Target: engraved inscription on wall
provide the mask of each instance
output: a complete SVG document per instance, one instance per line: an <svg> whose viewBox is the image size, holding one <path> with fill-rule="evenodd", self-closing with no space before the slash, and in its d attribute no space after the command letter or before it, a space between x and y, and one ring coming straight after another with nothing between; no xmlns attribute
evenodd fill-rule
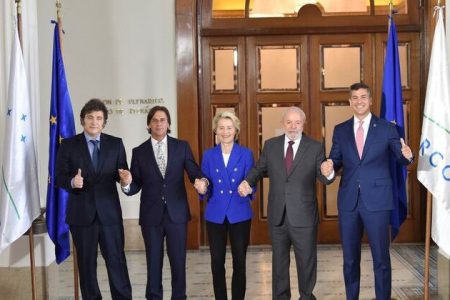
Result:
<svg viewBox="0 0 450 300"><path fill-rule="evenodd" d="M147 114L153 106L158 105L164 105L164 98L151 98L131 99L127 99L119 98L117 99L102 99L108 110L108 114L113 115L111 114L120 115L128 115Z"/></svg>

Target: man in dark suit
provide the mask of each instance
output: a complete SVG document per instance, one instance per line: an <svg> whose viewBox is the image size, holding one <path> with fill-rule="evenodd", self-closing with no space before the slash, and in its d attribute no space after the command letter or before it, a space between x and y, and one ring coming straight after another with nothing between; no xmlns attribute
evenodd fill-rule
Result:
<svg viewBox="0 0 450 300"><path fill-rule="evenodd" d="M354 112L354 117L336 126L333 135L333 143L329 158L322 166L322 173L326 176L334 176L334 172L342 168L342 176L338 193L339 226L343 250L344 265L343 267L347 299L358 299L360 287L360 273L361 241L364 231L367 232L372 255L375 278L375 285L376 299L381 300L391 299L391 270L389 248L389 227L391 211L394 206L392 183L389 165L389 156L394 155L399 163L407 165L413 161L413 155L410 149L399 136L394 124L378 118L370 112L372 101L370 88L365 83L355 83L350 88L350 106Z"/></svg>
<svg viewBox="0 0 450 300"><path fill-rule="evenodd" d="M272 299L290 299L291 295L289 271L291 245L293 245L295 254L298 278L298 286L301 299L314 299L313 290L316 282L317 262L317 245L318 207L316 199L316 178L326 184L332 182L320 173L320 165L325 159L323 146L318 142L302 134L306 117L303 111L297 107L289 107L282 117L282 123L285 134L266 141L259 160L256 165L248 174L245 180L240 185L238 190L241 195L248 195L251 191L251 186L255 186L260 179L267 173L270 181L268 205L268 215L269 231L272 242Z"/></svg>
<svg viewBox="0 0 450 300"><path fill-rule="evenodd" d="M69 192L66 215L66 222L69 226L77 253L80 284L83 299L102 299L97 280L97 254L98 244L106 263L112 298L117 299L132 299L131 288L124 251L124 233L122 215L116 184L119 180L119 170L128 168L124 146L121 139L102 133L108 117L108 112L103 102L98 99L90 99L81 110L80 117L84 132L73 137L63 140L57 155L56 168L56 184Z"/></svg>
<svg viewBox="0 0 450 300"><path fill-rule="evenodd" d="M196 189L204 194L207 182L194 158L188 142L169 137L171 120L169 112L165 106L155 106L149 112L147 118L147 126L151 137L141 145L133 149L132 159L130 172L123 170L120 176L126 185L122 185L123 191L129 195L135 194L141 190L140 216L139 220L145 244L147 264L147 276L146 299L163 299L162 274L164 241L166 237L166 246L171 268L172 292L171 299L186 299L186 274L185 270L186 260L187 225L190 218L189 206L184 181L184 171L186 171L191 182L195 182Z"/></svg>

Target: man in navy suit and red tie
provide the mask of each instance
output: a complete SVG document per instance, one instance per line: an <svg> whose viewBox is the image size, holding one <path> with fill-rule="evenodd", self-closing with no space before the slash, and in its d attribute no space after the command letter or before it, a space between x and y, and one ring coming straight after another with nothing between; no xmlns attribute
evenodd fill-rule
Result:
<svg viewBox="0 0 450 300"><path fill-rule="evenodd" d="M172 294L171 299L186 299L186 274L185 270L186 260L187 225L190 218L190 213L184 181L184 170L199 193L205 193L208 184L194 158L188 142L169 137L171 120L168 109L163 106L155 106L149 112L147 118L147 127L151 137L133 150L130 172L125 170L121 171L122 189L129 196L141 191L141 197L139 222L145 243L147 264L147 276L146 299L163 299L162 274L164 241L166 238L166 247L171 269Z"/></svg>
<svg viewBox="0 0 450 300"><path fill-rule="evenodd" d="M108 112L103 102L98 99L92 99L83 106L80 114L80 118L84 131L76 136L63 140L57 155L55 180L58 186L65 189L69 194L66 213L66 222L69 226L77 254L82 299L102 299L97 280L97 259L98 245L105 260L111 292L112 299L132 299L131 286L129 278L124 250L124 232L121 207L116 185L120 178L118 173L123 169L127 169L126 153L121 139L113 136L102 133L108 119Z"/></svg>
<svg viewBox="0 0 450 300"><path fill-rule="evenodd" d="M389 226L391 212L394 207L393 198L392 181L389 165L389 156L394 155L399 163L406 165L413 161L413 154L411 150L399 136L395 125L379 118L371 113L372 98L370 89L365 83L355 83L350 88L350 106L354 112L354 117L336 126L334 130L330 158L322 164L321 171L324 176L333 176L334 172L342 169L342 176L338 193L339 226L342 244L344 264L343 268L347 299L354 300L359 299L360 280L361 240L365 229L367 233L374 266L376 300L386 300L391 298L391 269L389 248L390 244Z"/></svg>

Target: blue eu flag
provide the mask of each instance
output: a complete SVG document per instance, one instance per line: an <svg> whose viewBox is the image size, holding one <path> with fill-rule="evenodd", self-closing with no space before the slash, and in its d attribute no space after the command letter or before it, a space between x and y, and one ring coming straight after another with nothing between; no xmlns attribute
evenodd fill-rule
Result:
<svg viewBox="0 0 450 300"><path fill-rule="evenodd" d="M68 88L60 45L59 26L55 21L54 34L53 61L50 113L49 161L48 168L49 175L48 180L46 215L46 221L49 235L55 245L55 251L56 261L58 264L64 261L70 254L70 247L69 228L65 221L68 194L65 190L56 187L54 182L56 157L61 140L75 135L75 128L73 112Z"/></svg>
<svg viewBox="0 0 450 300"><path fill-rule="evenodd" d="M380 116L387 121L395 123L401 139L405 137L402 92L400 69L400 64L398 50L398 42L395 24L392 16L389 16L389 28L385 59L382 92L381 112ZM390 165L391 175L393 182L394 208L391 217L391 238L393 239L397 236L400 227L406 218L407 212L406 179L407 174L406 167L398 163L393 155L390 156Z"/></svg>

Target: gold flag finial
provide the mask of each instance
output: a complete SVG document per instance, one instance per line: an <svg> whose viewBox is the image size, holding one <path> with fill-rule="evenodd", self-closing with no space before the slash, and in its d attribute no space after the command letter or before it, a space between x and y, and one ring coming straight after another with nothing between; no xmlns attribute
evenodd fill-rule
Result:
<svg viewBox="0 0 450 300"><path fill-rule="evenodd" d="M389 2L389 16L392 17L393 13L393 1L391 0Z"/></svg>
<svg viewBox="0 0 450 300"><path fill-rule="evenodd" d="M61 4L60 0L56 0L57 17L58 18L60 18L60 10L62 5Z"/></svg>

